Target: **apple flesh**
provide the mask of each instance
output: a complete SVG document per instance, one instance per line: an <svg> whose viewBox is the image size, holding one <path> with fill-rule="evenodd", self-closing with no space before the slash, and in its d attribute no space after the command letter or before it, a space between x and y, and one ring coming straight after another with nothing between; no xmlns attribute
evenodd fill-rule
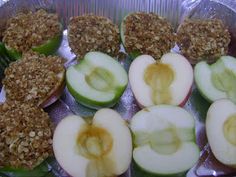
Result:
<svg viewBox="0 0 236 177"><path fill-rule="evenodd" d="M194 165L197 161L199 157L199 149L195 142L195 132L194 119L188 112L181 108L176 106L166 105L159 105L146 108L135 114L130 123L131 130L134 136L134 143L133 158L136 164L143 170L151 174L164 175L176 175L182 173L186 171Z"/></svg>
<svg viewBox="0 0 236 177"><path fill-rule="evenodd" d="M206 132L209 144L214 155L220 162L226 165L228 165L236 168L236 105L231 101L227 99L222 99L214 102L210 107L207 113L206 124Z"/></svg>
<svg viewBox="0 0 236 177"><path fill-rule="evenodd" d="M89 125L85 120L78 116L68 116L61 121L56 128L53 139L53 148L55 156L57 160L64 170L68 172L70 176L79 177L92 177L115 176L124 173L128 168L132 158L132 143L131 134L126 123L117 112L110 109L105 108L96 112L92 121Z"/></svg>
<svg viewBox="0 0 236 177"><path fill-rule="evenodd" d="M197 87L204 98L205 97L208 101L213 102L219 99L227 98L231 100L235 103L236 103L236 59L232 57L228 56L222 56L217 62L211 65L208 65L205 61L201 62L196 65L194 71L194 75Z"/></svg>
<svg viewBox="0 0 236 177"><path fill-rule="evenodd" d="M132 63L129 70L129 79L132 91L138 103L142 107L144 107L161 104L184 105L188 98L190 90L193 83L193 71L192 67L186 58L181 55L174 53L168 53L163 55L160 61L157 61L152 57L148 55L142 55L136 58Z"/></svg>
<svg viewBox="0 0 236 177"><path fill-rule="evenodd" d="M116 104L119 99L123 93L127 85L128 81L128 77L126 72L122 66L114 59L108 55L100 52L90 52L85 55L84 59L83 59L79 64L69 67L66 74L67 87L72 96L76 99L76 101L86 106L91 108L98 109L104 107L111 107Z"/></svg>

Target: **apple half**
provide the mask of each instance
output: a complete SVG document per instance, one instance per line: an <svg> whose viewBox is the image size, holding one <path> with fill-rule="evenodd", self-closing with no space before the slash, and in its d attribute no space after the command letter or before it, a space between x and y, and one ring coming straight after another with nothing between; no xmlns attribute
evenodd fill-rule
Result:
<svg viewBox="0 0 236 177"><path fill-rule="evenodd" d="M83 59L79 64L69 67L66 73L67 88L71 94L76 100L78 102L86 106L91 108L98 109L104 107L111 107L116 104L119 99L123 93L127 85L128 81L128 77L126 72L119 62L114 59L108 55L100 52L90 52L85 55Z"/></svg>
<svg viewBox="0 0 236 177"><path fill-rule="evenodd" d="M64 170L74 177L102 177L107 176L107 177L119 175L125 172L128 168L132 158L132 143L131 134L126 122L121 117L118 113L110 109L105 108L96 112L91 123L87 123L85 120L78 116L69 116L63 119L58 125L55 130L53 140L53 148L56 159Z"/></svg>
<svg viewBox="0 0 236 177"><path fill-rule="evenodd" d="M46 56L54 54L60 46L60 45L62 41L62 25L61 27L61 34L58 35L50 39L43 44L42 44L38 46L32 46L32 51L38 52L38 53L46 55ZM6 51L8 55L12 60L16 60L21 58L22 57L22 53L5 45Z"/></svg>
<svg viewBox="0 0 236 177"><path fill-rule="evenodd" d="M182 174L193 166L197 161L199 157L199 149L195 142L195 127L194 118L186 111L182 108L176 106L168 105L158 105L146 108L145 108L134 115L135 116L131 119L130 126L134 139L133 138L134 143L133 158L138 167L147 172L151 174L162 175L175 175Z"/></svg>
<svg viewBox="0 0 236 177"><path fill-rule="evenodd" d="M207 113L206 124L206 132L209 144L214 155L220 162L226 165L228 165L236 168L236 106L233 102L228 99L221 99L216 101L210 106L210 107Z"/></svg>
<svg viewBox="0 0 236 177"><path fill-rule="evenodd" d="M57 101L59 99L65 88L66 83L65 82L65 70L63 70L63 71L57 74L58 80L58 82L53 89L49 91L46 97L38 101L37 107L38 106L42 108L45 108L51 105ZM6 94L6 90L5 92L4 85L1 89L0 94L0 103L4 103L7 99Z"/></svg>
<svg viewBox="0 0 236 177"><path fill-rule="evenodd" d="M197 87L202 95L204 97L209 101L211 102L215 101L219 99L228 98L231 100L235 103L236 103L236 60L234 57L228 56L222 56L221 58L217 60L217 62L211 65L207 64L204 60L196 65L194 69L194 74L195 80Z"/></svg>
<svg viewBox="0 0 236 177"><path fill-rule="evenodd" d="M173 53L168 53L163 55L159 62L152 57L148 55L142 55L136 58L131 64L129 71L129 79L132 91L140 107L146 107L154 105L163 104L179 105L183 106L186 102L190 94L193 81L193 70L191 65L186 58L179 54Z"/></svg>

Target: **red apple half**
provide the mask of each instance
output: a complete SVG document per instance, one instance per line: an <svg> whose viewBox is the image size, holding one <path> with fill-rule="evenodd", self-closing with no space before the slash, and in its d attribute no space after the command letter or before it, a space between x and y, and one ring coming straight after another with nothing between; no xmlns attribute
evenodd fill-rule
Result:
<svg viewBox="0 0 236 177"><path fill-rule="evenodd" d="M138 103L142 107L146 107L154 105L163 104L179 105L183 106L186 102L190 94L192 83L193 85L193 70L191 65L185 57L179 54L173 53L167 53L158 61L154 60L153 56L146 55L142 55L136 58L132 63L129 70L129 79L132 91Z"/></svg>
<svg viewBox="0 0 236 177"><path fill-rule="evenodd" d="M126 122L121 117L118 113L110 109L100 109L94 116L93 120L88 124L82 117L72 115L65 118L58 124L54 133L53 142L53 148L56 159L64 170L74 177L104 177L117 176L125 172L128 168L130 164L132 156L132 143L131 134Z"/></svg>
<svg viewBox="0 0 236 177"><path fill-rule="evenodd" d="M59 99L61 95L64 90L66 84L65 83L65 70L57 74L58 80L58 82L52 90L48 93L46 97L38 102L37 106L40 106L42 108L48 107L49 106L55 102ZM0 103L2 103L6 101L6 95L4 87L2 87L0 94Z"/></svg>

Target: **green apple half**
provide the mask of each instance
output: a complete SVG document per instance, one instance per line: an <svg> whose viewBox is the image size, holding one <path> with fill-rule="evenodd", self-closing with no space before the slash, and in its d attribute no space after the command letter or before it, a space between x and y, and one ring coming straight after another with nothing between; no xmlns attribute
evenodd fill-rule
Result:
<svg viewBox="0 0 236 177"><path fill-rule="evenodd" d="M121 41L125 49L125 29L126 31L125 21L127 17L128 16L133 14L131 13L127 15L126 15L122 21L120 25L120 33ZM137 57L141 54L139 51L131 51L133 52L129 53L130 57L133 59Z"/></svg>
<svg viewBox="0 0 236 177"><path fill-rule="evenodd" d="M209 144L214 155L218 160L224 164L231 166L236 168L236 105L231 101L227 99L221 99L216 101L210 106L210 107L207 113L206 124L206 132Z"/></svg>
<svg viewBox="0 0 236 177"><path fill-rule="evenodd" d="M88 107L98 109L104 107L110 107L114 105L119 99L123 93L127 85L128 81L128 77L126 72L119 62L114 59L108 55L100 52L90 52L85 55L83 60L79 64L69 67L66 73L66 77L67 85L69 91L74 98L80 103Z"/></svg>
<svg viewBox="0 0 236 177"><path fill-rule="evenodd" d="M176 106L166 105L159 105L146 108L138 112L132 119L130 124L131 130L134 136L134 143L135 147L133 151L133 158L136 164L143 170L151 174L164 175L176 175L184 172L191 168L197 161L199 157L199 149L195 142L195 133L194 118L186 111L182 108Z"/></svg>
<svg viewBox="0 0 236 177"><path fill-rule="evenodd" d="M79 116L68 116L61 121L56 128L53 139L53 148L55 156L57 160L64 170L68 172L72 177L109 177L119 175L125 172L128 168L132 158L132 143L131 134L126 122L121 117L118 113L110 109L105 108L96 112L92 121L93 122L89 124Z"/></svg>
<svg viewBox="0 0 236 177"><path fill-rule="evenodd" d="M52 38L43 44L42 44L38 46L32 46L32 50L41 54L43 54L47 56L55 53L60 46L62 39L62 31L61 29L61 34L58 35ZM21 52L17 51L16 50L9 47L10 46L5 45L7 53L8 53L9 57L13 59L13 60L17 60L17 59L21 58L22 54ZM62 27L60 28L62 29Z"/></svg>
<svg viewBox="0 0 236 177"><path fill-rule="evenodd" d="M197 87L202 95L203 96L208 100L211 102L224 98L228 98L234 102L235 104L236 102L236 59L230 56L222 56L221 58L217 60L217 62L211 65L209 65L204 61L201 62L196 65L194 71L194 75Z"/></svg>
<svg viewBox="0 0 236 177"><path fill-rule="evenodd" d="M165 104L178 105L183 106L186 102L190 94L193 81L193 70L191 65L186 58L181 55L174 53L168 53L163 55L159 62L152 57L148 55L142 55L136 58L131 64L129 71L129 79L131 88L138 103L141 107L144 107L161 104Z"/></svg>

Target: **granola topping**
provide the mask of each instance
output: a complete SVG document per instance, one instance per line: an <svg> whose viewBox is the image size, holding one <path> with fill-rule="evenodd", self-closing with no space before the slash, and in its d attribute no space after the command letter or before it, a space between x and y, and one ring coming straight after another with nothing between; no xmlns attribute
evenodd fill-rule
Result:
<svg viewBox="0 0 236 177"><path fill-rule="evenodd" d="M24 102L30 102L36 105L40 105L45 99L45 98L49 97L53 90L59 87L63 80L65 70L63 63L64 63L63 59L57 56L51 56L45 57L44 55L40 55L32 52L33 53L27 53L23 55L22 59L12 63L10 65L5 71L5 78L3 79L3 83L6 94L7 99L19 101Z"/></svg>
<svg viewBox="0 0 236 177"><path fill-rule="evenodd" d="M170 23L165 19L153 13L150 13L138 12L127 16L124 22L125 26L124 34L125 40L125 47L128 53L137 52L141 53L142 54L148 54L152 56L156 59L160 59L162 55L170 51L171 48L174 47L174 43L175 37Z"/></svg>
<svg viewBox="0 0 236 177"><path fill-rule="evenodd" d="M90 14L91 15L86 15L74 17L71 18L69 23L68 30L68 40L72 51L76 54L78 58L82 58L87 52L94 51L100 51L108 54L112 56L114 56L118 55L120 44L119 30L117 26L112 23L111 20L105 17L92 15Z"/></svg>
<svg viewBox="0 0 236 177"><path fill-rule="evenodd" d="M184 56L188 58L191 63L194 64L201 60L205 60L210 63L214 62L218 58L223 55L226 55L228 51L228 46L230 42L230 35L228 29L224 25L222 21L218 19L210 19L202 20L204 19L199 20L195 19L186 19L180 26L177 32L177 43L179 47L181 52Z"/></svg>
<svg viewBox="0 0 236 177"><path fill-rule="evenodd" d="M50 121L48 114L41 109L36 107L32 104L22 103L15 101L8 101L1 105L0 106L0 167L10 166L14 168L18 168L19 167L31 169L39 164L49 156L52 155L52 141L53 127Z"/></svg>
<svg viewBox="0 0 236 177"><path fill-rule="evenodd" d="M13 17L8 20L5 32L3 34L3 41L7 46L20 52L24 52L28 51L33 47L41 45L45 43L49 40L56 36L60 35L61 31L60 26L59 19L57 14L48 13L44 10L41 9L34 13L33 12L25 13L20 13L14 17Z"/></svg>

